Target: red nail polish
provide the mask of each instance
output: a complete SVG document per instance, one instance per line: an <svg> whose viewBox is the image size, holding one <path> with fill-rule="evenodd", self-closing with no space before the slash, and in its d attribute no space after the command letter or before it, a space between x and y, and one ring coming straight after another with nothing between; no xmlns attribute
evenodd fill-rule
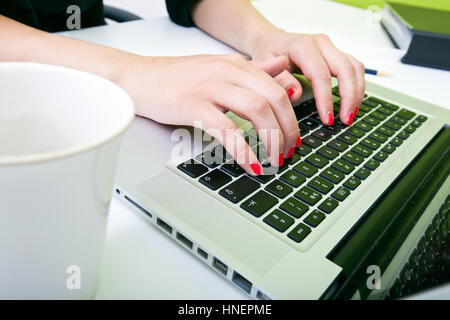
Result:
<svg viewBox="0 0 450 320"><path fill-rule="evenodd" d="M355 117L357 114L359 109L359 105L358 104L355 108L354 113Z"/></svg>
<svg viewBox="0 0 450 320"><path fill-rule="evenodd" d="M296 141L296 147L300 147L302 143L301 137L299 135Z"/></svg>
<svg viewBox="0 0 450 320"><path fill-rule="evenodd" d="M295 89L291 87L292 88L288 88L287 91L287 93L290 98L292 98L292 97L295 93Z"/></svg>
<svg viewBox="0 0 450 320"><path fill-rule="evenodd" d="M295 148L296 147L293 147L288 151L287 158L292 158Z"/></svg>
<svg viewBox="0 0 450 320"><path fill-rule="evenodd" d="M284 153L280 153L278 161L279 163L279 167L282 167L284 163Z"/></svg>
<svg viewBox="0 0 450 320"><path fill-rule="evenodd" d="M348 115L348 119L347 121L350 126L353 122L354 113L352 112L351 111Z"/></svg>
<svg viewBox="0 0 450 320"><path fill-rule="evenodd" d="M250 165L255 174L260 175L262 173L262 169L260 164L256 162L252 163Z"/></svg>
<svg viewBox="0 0 450 320"><path fill-rule="evenodd" d="M328 120L327 118L328 123L327 123L329 126L333 125L334 121L333 112L329 111L327 115Z"/></svg>

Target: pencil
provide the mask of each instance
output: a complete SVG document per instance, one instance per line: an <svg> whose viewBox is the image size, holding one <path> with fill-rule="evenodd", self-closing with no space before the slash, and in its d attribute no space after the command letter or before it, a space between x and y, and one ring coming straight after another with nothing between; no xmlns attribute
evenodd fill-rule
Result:
<svg viewBox="0 0 450 320"><path fill-rule="evenodd" d="M367 74L375 75L377 76L390 77L391 75L387 73L380 71L372 69L367 69L366 67L365 72Z"/></svg>

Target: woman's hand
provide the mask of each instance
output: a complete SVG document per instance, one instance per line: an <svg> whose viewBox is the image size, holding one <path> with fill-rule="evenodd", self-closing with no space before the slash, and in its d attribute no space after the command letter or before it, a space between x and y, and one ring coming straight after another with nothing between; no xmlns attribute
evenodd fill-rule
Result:
<svg viewBox="0 0 450 320"><path fill-rule="evenodd" d="M183 57L145 57L137 56L127 62L123 69L123 76L118 82L131 96L135 102L137 114L166 124L198 126L201 121L202 129L216 137L240 165L250 174L260 174L262 170L261 165L236 126L223 112L229 110L252 123L257 132L266 129L268 134L259 134L265 145L270 163L274 166L282 165L283 155L292 156L295 146L300 144L298 124L286 90L272 78L288 68L288 59L280 55L252 63L238 54L220 56L214 55L203 55Z"/></svg>
<svg viewBox="0 0 450 320"><path fill-rule="evenodd" d="M329 125L333 123L333 104L331 92L331 76L337 77L339 84L339 91L341 98L340 120L344 123L351 124L358 107L364 97L365 84L364 75L364 66L353 57L340 51L334 46L326 35L320 34L311 35L288 33L274 28L274 32L269 32L259 37L252 45L249 53L255 61L262 60L282 55L289 58L289 72L299 69L312 84L319 114L323 123ZM277 81L291 93L290 97L292 102L298 101L302 93L301 84L286 70L276 77Z"/></svg>

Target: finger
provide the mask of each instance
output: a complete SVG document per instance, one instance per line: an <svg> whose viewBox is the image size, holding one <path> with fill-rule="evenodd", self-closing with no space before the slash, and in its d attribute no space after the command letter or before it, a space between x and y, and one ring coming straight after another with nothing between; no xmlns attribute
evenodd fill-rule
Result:
<svg viewBox="0 0 450 320"><path fill-rule="evenodd" d="M262 172L262 166L258 159L247 143L239 130L232 120L212 105L208 105L203 107L197 107L195 112L193 113L192 122L195 125L201 124L204 131L218 140L222 144L229 154L233 156L234 160L250 175L260 175Z"/></svg>
<svg viewBox="0 0 450 320"><path fill-rule="evenodd" d="M286 91L272 78L267 74L251 64L240 64L240 69L236 68L234 71L229 73L229 81L235 85L253 91L268 101L270 105L282 131L282 135L279 136L285 139L280 141L280 148L278 157L273 151L270 156L271 163L276 163L281 156L281 152L285 156L292 157L299 134L299 130L294 111Z"/></svg>
<svg viewBox="0 0 450 320"><path fill-rule="evenodd" d="M351 55L347 54L350 60L354 67L356 75L357 89L357 102L354 115L356 116L359 106L362 102L364 98L365 88L365 66Z"/></svg>
<svg viewBox="0 0 450 320"><path fill-rule="evenodd" d="M285 70L274 78L277 82L280 85L285 89L292 103L296 103L301 97L302 93L302 88L300 83L289 71Z"/></svg>
<svg viewBox="0 0 450 320"><path fill-rule="evenodd" d="M263 60L255 61L251 61L252 64L258 68L262 70L268 74L272 77L274 77L278 75L284 71L288 68L289 62L288 58L285 56L279 56L277 57L273 57Z"/></svg>
<svg viewBox="0 0 450 320"><path fill-rule="evenodd" d="M358 89L355 69L348 56L338 50L325 35L315 35L320 48L321 53L327 64L332 75L337 77L339 85L339 92L341 97L340 118L343 123L352 124L354 116L354 110L358 102Z"/></svg>
<svg viewBox="0 0 450 320"><path fill-rule="evenodd" d="M301 70L305 77L311 82L316 102L317 109L321 120L325 125L329 125L333 124L333 103L331 89L331 75L327 65L322 56L315 42L312 38L305 36L304 40L298 42L295 49L291 53L291 58L294 62Z"/></svg>
<svg viewBox="0 0 450 320"><path fill-rule="evenodd" d="M231 111L239 116L252 122L253 126L266 147L267 155L270 161L271 165L277 167L282 165L284 160L283 156L280 157L280 143L283 143L282 131L270 105L265 99L256 93L247 89L231 85L216 91L218 92L214 97L214 103Z"/></svg>

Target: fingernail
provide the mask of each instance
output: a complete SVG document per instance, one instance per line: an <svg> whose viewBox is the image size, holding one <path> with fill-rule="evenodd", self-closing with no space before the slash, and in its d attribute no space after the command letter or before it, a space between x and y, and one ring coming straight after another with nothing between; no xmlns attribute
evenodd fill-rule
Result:
<svg viewBox="0 0 450 320"><path fill-rule="evenodd" d="M260 175L262 173L262 169L260 164L256 162L252 163L250 165L255 174Z"/></svg>
<svg viewBox="0 0 450 320"><path fill-rule="evenodd" d="M333 125L334 121L333 112L329 111L327 114L327 119L328 123L326 123L330 126Z"/></svg>
<svg viewBox="0 0 450 320"><path fill-rule="evenodd" d="M300 135L299 135L296 141L296 147L300 147L302 143L302 141Z"/></svg>
<svg viewBox="0 0 450 320"><path fill-rule="evenodd" d="M293 147L288 151L287 158L292 158L295 148L296 147Z"/></svg>
<svg viewBox="0 0 450 320"><path fill-rule="evenodd" d="M352 112L351 111L348 115L348 120L347 118L348 125L351 125L353 122L354 113Z"/></svg>
<svg viewBox="0 0 450 320"><path fill-rule="evenodd" d="M280 153L278 160L279 166L280 167L282 167L284 163L284 153Z"/></svg>
<svg viewBox="0 0 450 320"><path fill-rule="evenodd" d="M287 89L287 93L290 98L292 98L292 97L295 93L295 89L292 87L291 87Z"/></svg>
<svg viewBox="0 0 450 320"><path fill-rule="evenodd" d="M357 114L359 109L359 105L358 104L355 108L354 113L355 117Z"/></svg>

